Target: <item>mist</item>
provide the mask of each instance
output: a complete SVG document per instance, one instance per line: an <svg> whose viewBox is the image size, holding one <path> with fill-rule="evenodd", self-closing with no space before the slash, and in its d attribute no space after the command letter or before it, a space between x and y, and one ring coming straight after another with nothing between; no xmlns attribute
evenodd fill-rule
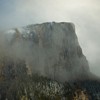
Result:
<svg viewBox="0 0 100 100"><path fill-rule="evenodd" d="M18 27L25 26L29 24L32 24L46 22L50 22L54 21L61 22L72 22L75 24L76 28L76 33L78 37L79 41L80 44L83 50L83 51L87 58L88 59L91 71L97 75L100 76L99 69L100 69L99 64L100 66L100 57L98 56L100 53L100 39L99 41L100 33L100 28L99 30L100 22L99 20L100 16L99 12L100 10L100 1L98 0L61 0L54 0L56 1L50 0L42 0L41 2L38 0L18 0L12 1L14 0L9 0L9 2L6 0L1 0L0 3L0 17L1 21L0 26L0 30L7 30L13 27ZM8 49L7 45L5 44L8 44L4 42L3 38L0 38L1 43L4 43L3 48L5 49L0 52L6 52ZM19 55L22 54L22 58L25 58L23 53L20 50L21 47L20 46L18 42L15 46L17 47L18 45L20 53ZM25 48L27 48L25 52L28 54L26 55L30 55L30 53L28 51L29 47L26 46ZM16 47L11 47L13 48L12 50L15 48ZM7 53L9 54L11 52ZM15 55L18 56L18 54ZM31 45L30 42L29 44Z"/></svg>

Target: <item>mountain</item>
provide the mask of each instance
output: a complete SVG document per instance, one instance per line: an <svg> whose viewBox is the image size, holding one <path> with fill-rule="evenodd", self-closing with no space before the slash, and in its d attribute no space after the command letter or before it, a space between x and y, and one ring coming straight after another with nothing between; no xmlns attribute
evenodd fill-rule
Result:
<svg viewBox="0 0 100 100"><path fill-rule="evenodd" d="M9 57L15 61L13 62L20 60L25 62L25 65L28 71L27 72L29 75L37 73L44 76L48 77L55 80L66 81L71 80L84 79L89 77L90 73L88 62L86 58L83 53L78 41L78 39L75 32L75 27L73 23L62 22L58 23L54 22L49 22L45 23L32 25L29 25L21 28L17 28L9 30L4 33L5 41L5 45L7 45L7 51L5 51L5 54L8 58L9 60ZM19 69L22 67L17 67L15 68Z"/></svg>
<svg viewBox="0 0 100 100"><path fill-rule="evenodd" d="M11 29L2 33L0 33L0 100L74 100L78 99L87 100L100 100L100 79L90 72L88 62L86 58L83 53L78 41L78 39L75 32L75 27L73 23L59 22L61 23L51 22L53 23L48 22L48 23L37 24L33 25L29 25L24 27L16 28Z"/></svg>

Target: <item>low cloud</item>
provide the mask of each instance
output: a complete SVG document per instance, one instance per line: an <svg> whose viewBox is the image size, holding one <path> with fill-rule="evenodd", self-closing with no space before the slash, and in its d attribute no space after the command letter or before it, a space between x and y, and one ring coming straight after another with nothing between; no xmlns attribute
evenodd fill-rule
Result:
<svg viewBox="0 0 100 100"><path fill-rule="evenodd" d="M36 0L16 0L12 5L12 0L10 0L10 4L4 8L3 7L0 7L0 13L1 11L0 17L1 21L0 25L0 29L3 30L8 29L13 27L17 27L24 26L28 24L33 24L38 23L55 21L60 22L62 21L67 22L72 22L75 24L76 28L76 32L78 36L79 42L81 46L83 49L83 51L87 58L90 64L91 70L95 73L100 76L99 72L98 71L100 63L99 64L100 58L98 55L100 54L100 46L99 48L100 42L100 38L99 40L100 34L100 28L99 30L100 22L99 20L100 16L100 12L99 14L100 8L100 1L98 0L59 0L40 0L42 1ZM12 8L8 10L7 11L7 8ZM6 1L5 4L9 2L7 1ZM6 8L6 13L5 11ZM8 11L8 14L7 12Z"/></svg>

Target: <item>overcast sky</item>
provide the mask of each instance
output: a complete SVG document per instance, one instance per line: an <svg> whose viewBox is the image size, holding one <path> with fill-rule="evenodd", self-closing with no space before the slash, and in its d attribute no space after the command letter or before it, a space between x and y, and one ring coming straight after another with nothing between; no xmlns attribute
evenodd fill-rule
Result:
<svg viewBox="0 0 100 100"><path fill-rule="evenodd" d="M46 22L50 22L54 21L59 22L72 22L75 24L76 28L76 33L78 37L79 41L80 44L83 50L83 52L86 56L90 66L92 72L99 76L100 76L100 0L0 0L0 30L11 29L9 28L15 27L26 26L24 25L39 23Z"/></svg>

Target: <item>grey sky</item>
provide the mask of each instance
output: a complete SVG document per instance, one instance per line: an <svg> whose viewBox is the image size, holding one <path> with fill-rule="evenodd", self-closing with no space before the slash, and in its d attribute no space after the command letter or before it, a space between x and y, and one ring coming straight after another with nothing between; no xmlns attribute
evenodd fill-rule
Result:
<svg viewBox="0 0 100 100"><path fill-rule="evenodd" d="M76 27L76 31L79 41L84 53L86 56L89 62L92 73L93 71L96 75L100 76L100 54L100 27L100 0L0 0L0 30L4 30L14 27L26 26L25 25L38 23L55 21L60 22L64 21L65 22L72 22L74 23Z"/></svg>

